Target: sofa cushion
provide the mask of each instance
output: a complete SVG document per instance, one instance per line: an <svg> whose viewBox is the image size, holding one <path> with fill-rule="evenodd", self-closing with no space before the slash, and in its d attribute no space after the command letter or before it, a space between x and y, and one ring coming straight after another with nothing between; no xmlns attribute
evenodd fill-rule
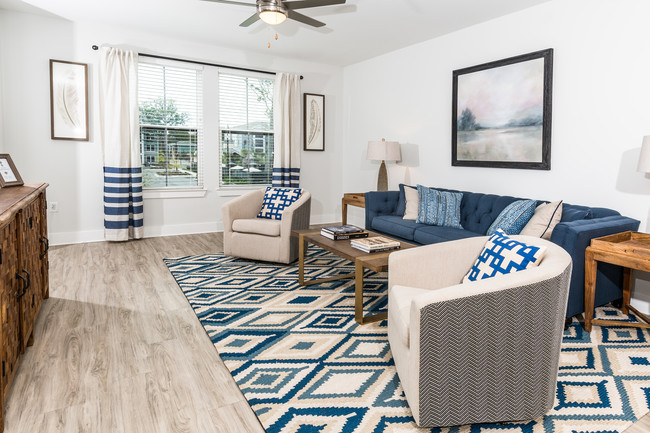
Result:
<svg viewBox="0 0 650 433"><path fill-rule="evenodd" d="M591 212L590 208L584 206L565 204L563 207L561 222L569 222L578 220L589 219L591 218Z"/></svg>
<svg viewBox="0 0 650 433"><path fill-rule="evenodd" d="M386 215L382 216L376 217L372 219L372 229L391 235L408 240L414 240L414 231L419 227L425 227L425 224L418 224L412 220L404 220L402 216L392 215Z"/></svg>
<svg viewBox="0 0 650 433"><path fill-rule="evenodd" d="M463 283L466 283L520 271L532 267L538 266L542 259L547 247L541 246L528 245L513 239L508 236L501 230L497 230L488 240L478 257L474 265L470 269L463 279Z"/></svg>
<svg viewBox="0 0 650 433"><path fill-rule="evenodd" d="M461 207L461 223L462 227L473 232L478 233L485 234L490 226L506 206L519 199L514 197L478 193L464 192Z"/></svg>
<svg viewBox="0 0 650 433"><path fill-rule="evenodd" d="M488 229L486 233L489 236L496 232L496 230L502 230L505 234L512 235L518 235L532 217L535 211L536 205L536 200L517 200L506 207L498 216Z"/></svg>
<svg viewBox="0 0 650 433"><path fill-rule="evenodd" d="M292 204L299 199L302 194L303 190L299 188L289 188L267 187L264 195L262 207L257 217L259 218L281 220L283 211Z"/></svg>
<svg viewBox="0 0 650 433"><path fill-rule="evenodd" d="M413 240L422 244L430 244L479 236L483 235L466 230L448 227L420 225L415 229Z"/></svg>
<svg viewBox="0 0 650 433"><path fill-rule="evenodd" d="M432 225L459 228L463 228L460 223L460 207L463 195L459 192L441 191L436 189L418 185L417 187L419 198L419 205L418 216L416 222Z"/></svg>
<svg viewBox="0 0 650 433"><path fill-rule="evenodd" d="M277 220L262 218L253 218L249 219L237 219L232 222L232 230L235 232L257 234L268 236L280 236L281 228L281 221Z"/></svg>

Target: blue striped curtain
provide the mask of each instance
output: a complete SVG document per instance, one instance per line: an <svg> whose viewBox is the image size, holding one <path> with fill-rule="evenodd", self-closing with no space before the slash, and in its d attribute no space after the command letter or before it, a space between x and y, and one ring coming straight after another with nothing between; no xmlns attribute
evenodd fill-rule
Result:
<svg viewBox="0 0 650 433"><path fill-rule="evenodd" d="M300 76L296 74L278 73L275 80L274 91L274 158L272 186L277 187L290 187L295 188L299 187L301 140L300 132L301 122L301 95Z"/></svg>
<svg viewBox="0 0 650 433"><path fill-rule="evenodd" d="M137 52L105 47L101 52L99 73L100 97L100 122L104 162L104 217L105 239L112 241L122 241L143 238L143 209L142 176L139 136L139 113L137 99Z"/></svg>

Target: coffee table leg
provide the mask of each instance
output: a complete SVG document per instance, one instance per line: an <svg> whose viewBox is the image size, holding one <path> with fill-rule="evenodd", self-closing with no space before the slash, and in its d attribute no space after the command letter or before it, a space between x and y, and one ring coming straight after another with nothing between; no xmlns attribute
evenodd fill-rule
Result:
<svg viewBox="0 0 650 433"><path fill-rule="evenodd" d="M304 273L305 251L305 246L304 235L300 233L299 238L299 283L300 285L304 285Z"/></svg>
<svg viewBox="0 0 650 433"><path fill-rule="evenodd" d="M364 323L363 316L363 284L364 266L360 260L355 260L355 319L357 323L362 324Z"/></svg>
<svg viewBox="0 0 650 433"><path fill-rule="evenodd" d="M363 307L364 272L365 267L362 260L357 259L355 262L355 321L361 325L381 321L387 319L387 312L378 313L373 315L364 316Z"/></svg>

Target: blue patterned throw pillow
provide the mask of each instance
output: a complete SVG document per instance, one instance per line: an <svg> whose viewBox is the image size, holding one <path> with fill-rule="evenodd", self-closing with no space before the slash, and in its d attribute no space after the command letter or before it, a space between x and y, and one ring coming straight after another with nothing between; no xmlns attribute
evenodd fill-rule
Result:
<svg viewBox="0 0 650 433"><path fill-rule="evenodd" d="M486 234L491 235L499 229L509 235L518 235L526 225L532 217L536 208L536 200L518 200L507 206L498 216L488 229Z"/></svg>
<svg viewBox="0 0 650 433"><path fill-rule="evenodd" d="M417 185L419 198L418 215L415 223L422 223L430 225L442 226L462 229L460 221L460 206L463 194L459 192L442 191L432 188Z"/></svg>
<svg viewBox="0 0 650 433"><path fill-rule="evenodd" d="M539 265L547 248L540 246L530 246L515 240L506 235L503 231L497 230L488 240L473 266L465 276L463 282L475 281L515 272Z"/></svg>
<svg viewBox="0 0 650 433"><path fill-rule="evenodd" d="M259 218L263 218L281 220L283 211L297 200L299 199L302 194L303 190L299 188L285 188L267 187L264 197L262 208L257 216Z"/></svg>

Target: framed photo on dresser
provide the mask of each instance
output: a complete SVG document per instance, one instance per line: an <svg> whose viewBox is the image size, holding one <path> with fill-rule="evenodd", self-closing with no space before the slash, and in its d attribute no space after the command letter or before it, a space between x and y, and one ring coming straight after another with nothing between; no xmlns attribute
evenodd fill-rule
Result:
<svg viewBox="0 0 650 433"><path fill-rule="evenodd" d="M19 186L24 184L22 179L13 162L9 154L0 154L0 187Z"/></svg>

